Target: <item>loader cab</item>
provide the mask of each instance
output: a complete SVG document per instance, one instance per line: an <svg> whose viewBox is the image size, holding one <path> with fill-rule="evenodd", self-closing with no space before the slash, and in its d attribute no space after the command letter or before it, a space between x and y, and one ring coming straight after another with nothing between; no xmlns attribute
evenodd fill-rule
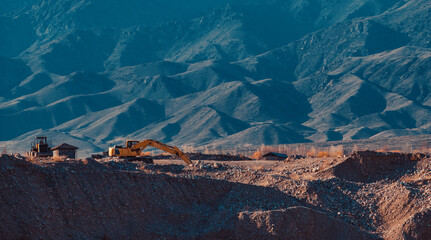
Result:
<svg viewBox="0 0 431 240"><path fill-rule="evenodd" d="M45 153L49 151L49 146L47 141L47 137L37 137L36 140L37 143L35 144L38 152L41 153Z"/></svg>
<svg viewBox="0 0 431 240"><path fill-rule="evenodd" d="M32 142L31 145L30 151L28 152L27 153L28 156L41 157L49 157L53 155L51 150L52 144L52 143L47 141L47 137L36 137L35 141Z"/></svg>

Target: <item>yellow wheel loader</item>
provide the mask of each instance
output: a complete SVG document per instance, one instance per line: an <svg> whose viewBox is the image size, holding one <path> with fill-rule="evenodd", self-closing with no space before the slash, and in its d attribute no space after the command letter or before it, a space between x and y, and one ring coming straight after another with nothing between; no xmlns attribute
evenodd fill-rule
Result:
<svg viewBox="0 0 431 240"><path fill-rule="evenodd" d="M31 150L25 154L30 157L39 157L43 158L52 157L53 155L51 148L52 143L51 143L47 141L47 137L43 136L44 137L36 137L36 139L31 145Z"/></svg>
<svg viewBox="0 0 431 240"><path fill-rule="evenodd" d="M126 146L124 147L116 145L114 147L110 147L108 153L109 156L114 157L124 158L132 161L137 160L139 161L150 162L149 158L140 157L141 152L148 146L154 147L169 153L174 154L183 160L187 165L193 165L189 158L180 150L174 146L170 146L154 140L148 139L149 140L139 141L130 140L126 141ZM152 163L152 158L151 161Z"/></svg>

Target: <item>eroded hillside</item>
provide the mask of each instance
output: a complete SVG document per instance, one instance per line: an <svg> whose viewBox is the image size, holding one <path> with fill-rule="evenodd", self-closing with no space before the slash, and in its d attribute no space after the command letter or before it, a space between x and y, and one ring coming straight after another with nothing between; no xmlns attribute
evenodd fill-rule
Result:
<svg viewBox="0 0 431 240"><path fill-rule="evenodd" d="M0 228L0 237L8 239L12 238L113 239L161 239L256 239L428 239L431 234L429 230L430 219L430 160L421 156L414 158L410 155L367 152L358 152L348 158L322 158L293 160L288 162L264 161L249 161L227 162L199 161L192 167L174 163L170 160L157 160L156 164L134 163L111 161L97 162L91 159L61 162L28 162L23 159L4 155L0 162L0 217L2 221Z"/></svg>

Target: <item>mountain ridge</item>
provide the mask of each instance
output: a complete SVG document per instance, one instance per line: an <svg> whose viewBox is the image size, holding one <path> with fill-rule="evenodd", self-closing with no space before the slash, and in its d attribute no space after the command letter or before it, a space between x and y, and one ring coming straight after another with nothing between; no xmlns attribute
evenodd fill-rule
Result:
<svg viewBox="0 0 431 240"><path fill-rule="evenodd" d="M0 40L6 47L0 47L0 81L6 89L0 93L0 145L12 144L12 148L18 146L28 134L61 132L61 139L80 139L79 144L89 152L129 138L155 138L171 144L201 146L205 145L278 144L317 141L332 141L427 133L431 125L430 68L431 64L430 19L431 4L424 0L417 1L397 0L350 0L342 3L334 0L257 1L202 1L192 10L193 3L184 4L184 11L173 13L175 6L181 2L159 3L146 8L137 8L150 3L131 0L119 5L111 5L95 0L78 1L72 0L55 1L44 0L39 3L35 1L22 1L22 5L3 2L10 7L0 13L0 30L6 33ZM14 29L24 23L31 27ZM169 5L165 8L154 10L158 5Z"/></svg>

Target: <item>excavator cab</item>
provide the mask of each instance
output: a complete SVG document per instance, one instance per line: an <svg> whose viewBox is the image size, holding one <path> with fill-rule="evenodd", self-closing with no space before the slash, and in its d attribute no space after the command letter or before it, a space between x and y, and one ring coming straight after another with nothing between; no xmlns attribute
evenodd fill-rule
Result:
<svg viewBox="0 0 431 240"><path fill-rule="evenodd" d="M130 140L126 141L126 147L128 148L132 148L132 146L138 143L139 143L139 141L133 140Z"/></svg>
<svg viewBox="0 0 431 240"><path fill-rule="evenodd" d="M110 147L108 151L108 155L110 156L117 157L124 159L124 160L133 162L134 161L140 161L148 163L153 163L153 159L145 156L140 156L140 151L131 149L133 146L139 143L139 141L133 140L127 140L126 143L125 147L118 145L113 146L115 147Z"/></svg>

